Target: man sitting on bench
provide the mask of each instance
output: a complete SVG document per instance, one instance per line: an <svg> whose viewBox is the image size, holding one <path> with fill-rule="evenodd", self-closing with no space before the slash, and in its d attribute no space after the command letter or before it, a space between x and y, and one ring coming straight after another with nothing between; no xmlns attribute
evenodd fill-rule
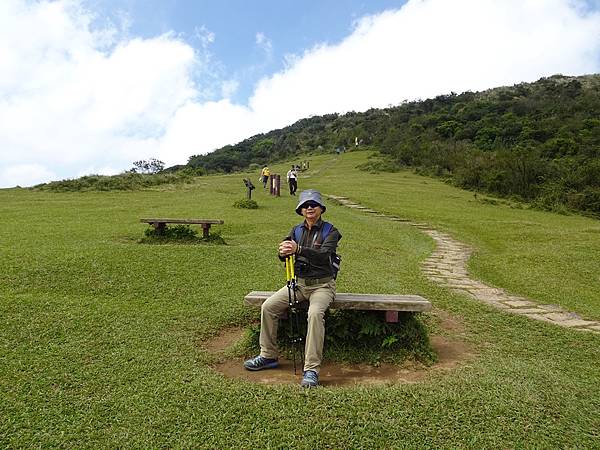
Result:
<svg viewBox="0 0 600 450"><path fill-rule="evenodd" d="M335 297L336 289L335 273L331 262L337 248L338 242L342 237L338 230L330 224L321 220L321 216L326 210L319 192L314 190L306 190L301 193L296 213L304 217L304 222L293 228L291 232L279 245L279 256L282 261L291 255L295 255L294 271L297 276L297 289L295 293L298 301L309 301L308 322L305 349L305 357L302 383L303 387L318 387L318 378L322 359L325 329L324 314ZM276 342L278 319L289 307L289 294L287 285L263 302L261 309L260 354L244 362L244 367L249 370L259 370L278 367L278 351Z"/></svg>

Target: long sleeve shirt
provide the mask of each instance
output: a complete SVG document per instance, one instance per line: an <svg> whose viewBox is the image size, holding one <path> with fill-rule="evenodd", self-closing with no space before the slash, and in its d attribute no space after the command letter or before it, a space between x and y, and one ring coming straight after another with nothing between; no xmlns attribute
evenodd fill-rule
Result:
<svg viewBox="0 0 600 450"><path fill-rule="evenodd" d="M334 226L323 241L321 231L324 221L318 220L309 231L305 221L301 226L300 240L297 242L299 248L296 254L296 262L294 268L296 275L300 278L312 279L333 276L333 271L331 267L331 256L336 252L338 243L343 236ZM284 240L295 240L294 235L295 226ZM281 261L286 258L280 257Z"/></svg>

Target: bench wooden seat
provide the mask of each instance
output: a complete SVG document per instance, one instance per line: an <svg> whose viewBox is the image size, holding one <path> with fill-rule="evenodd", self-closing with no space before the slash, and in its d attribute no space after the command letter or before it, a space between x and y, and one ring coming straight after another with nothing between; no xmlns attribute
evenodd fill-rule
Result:
<svg viewBox="0 0 600 450"><path fill-rule="evenodd" d="M431 310L431 303L424 298L418 295L367 294L347 293L337 293L335 299L329 308L334 309L373 310L386 311L386 321L391 322L398 322L398 312L423 312ZM264 301L275 292L269 291L253 291L245 296L244 300L247 305L260 307Z"/></svg>
<svg viewBox="0 0 600 450"><path fill-rule="evenodd" d="M162 218L141 218L140 222L149 224L153 225L156 231L159 235L163 233L167 224L197 224L202 226L203 232L203 237L208 237L211 225L216 224L222 224L225 222L223 220L215 219L184 219Z"/></svg>

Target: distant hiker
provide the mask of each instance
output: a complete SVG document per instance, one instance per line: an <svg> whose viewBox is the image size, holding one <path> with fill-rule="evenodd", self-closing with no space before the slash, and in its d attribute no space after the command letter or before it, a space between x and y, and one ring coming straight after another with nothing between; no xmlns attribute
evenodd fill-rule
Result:
<svg viewBox="0 0 600 450"><path fill-rule="evenodd" d="M266 165L262 168L260 177L263 184L263 186L266 190L267 185L270 175L270 169Z"/></svg>
<svg viewBox="0 0 600 450"><path fill-rule="evenodd" d="M287 180L289 185L290 195L295 195L297 188L297 169L295 165L292 165L291 169L287 172Z"/></svg>
<svg viewBox="0 0 600 450"><path fill-rule="evenodd" d="M342 236L334 226L321 220L321 216L326 210L319 192L314 190L306 190L300 193L300 200L296 208L296 213L304 217L304 222L293 228L279 245L278 252L280 260L284 261L291 255L295 255L294 271L298 278L295 293L297 301L309 301L308 321L305 345L305 356L301 386L306 387L318 387L325 334L325 313L334 299L336 291L335 270L331 262L335 256L338 243ZM277 331L279 316L290 307L289 286L284 286L265 301L261 307L260 354L244 362L245 369L254 371L278 367Z"/></svg>

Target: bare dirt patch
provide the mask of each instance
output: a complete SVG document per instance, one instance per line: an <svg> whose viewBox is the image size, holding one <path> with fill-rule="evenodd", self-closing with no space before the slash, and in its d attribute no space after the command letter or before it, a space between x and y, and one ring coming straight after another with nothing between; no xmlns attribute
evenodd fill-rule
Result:
<svg viewBox="0 0 600 450"><path fill-rule="evenodd" d="M399 366L385 363L376 367L365 364L348 364L331 361L324 361L320 375L320 383L324 386L375 385L406 383L416 383L439 371L449 371L475 356L473 350L460 336L464 329L460 320L438 309L432 313L437 319L444 334L431 335L431 343L438 356L438 360L434 365L427 367L419 363L409 362ZM254 372L245 370L241 359L227 357L224 352L242 338L244 330L240 328L225 329L216 337L204 343L203 348L216 357L218 362L213 365L214 369L229 378L239 379L260 384L300 384L302 370L299 366L295 375L292 361L280 358L280 367L273 369Z"/></svg>

